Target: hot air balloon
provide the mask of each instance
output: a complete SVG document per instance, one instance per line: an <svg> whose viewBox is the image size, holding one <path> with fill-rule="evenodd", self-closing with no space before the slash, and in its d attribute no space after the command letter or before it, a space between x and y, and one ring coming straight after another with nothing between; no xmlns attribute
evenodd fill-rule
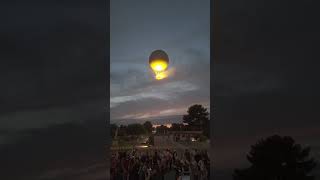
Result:
<svg viewBox="0 0 320 180"><path fill-rule="evenodd" d="M149 58L149 64L151 68L154 72L156 75L156 79L160 80L166 77L165 73L164 73L167 68L168 68L169 62L169 58L166 52L162 50L156 50L152 52Z"/></svg>

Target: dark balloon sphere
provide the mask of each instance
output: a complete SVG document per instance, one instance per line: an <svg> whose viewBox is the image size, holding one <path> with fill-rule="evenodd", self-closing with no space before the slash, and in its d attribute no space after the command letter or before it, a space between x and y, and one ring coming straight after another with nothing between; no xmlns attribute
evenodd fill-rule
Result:
<svg viewBox="0 0 320 180"><path fill-rule="evenodd" d="M151 64L152 61L157 60L162 60L166 61L167 64L169 64L169 58L166 52L162 50L156 50L152 52L149 58L149 63Z"/></svg>

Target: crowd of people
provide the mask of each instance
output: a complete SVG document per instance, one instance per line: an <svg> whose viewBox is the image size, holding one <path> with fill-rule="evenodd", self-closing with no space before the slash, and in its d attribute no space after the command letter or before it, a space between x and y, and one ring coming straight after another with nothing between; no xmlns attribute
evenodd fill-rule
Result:
<svg viewBox="0 0 320 180"><path fill-rule="evenodd" d="M139 150L133 149L129 151L124 151L114 152L111 157L111 180L175 180L185 179L196 180L209 180L210 162L208 153L204 150L196 150L196 149L180 151L165 149L167 150Z"/></svg>

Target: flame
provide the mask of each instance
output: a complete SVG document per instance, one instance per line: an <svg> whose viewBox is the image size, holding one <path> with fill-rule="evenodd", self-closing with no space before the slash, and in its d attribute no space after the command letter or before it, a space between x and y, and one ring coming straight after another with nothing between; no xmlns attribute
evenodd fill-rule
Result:
<svg viewBox="0 0 320 180"><path fill-rule="evenodd" d="M150 63L150 67L154 70L153 71L157 72L161 72L166 70L168 66L168 64L165 60L159 59L153 61Z"/></svg>
<svg viewBox="0 0 320 180"><path fill-rule="evenodd" d="M175 70L176 69L173 68L169 69L165 71L154 71L155 73L155 79L157 80L161 80L173 75L175 71Z"/></svg>
<svg viewBox="0 0 320 180"><path fill-rule="evenodd" d="M167 70L168 66L168 62L162 59L156 59L158 60L153 60L150 64L151 69L152 69L155 74L155 79L157 80L161 80L166 78L173 73L173 69L171 69Z"/></svg>
<svg viewBox="0 0 320 180"><path fill-rule="evenodd" d="M156 72L156 74L155 78L158 80L164 79L164 78L168 77L168 75L166 71L162 71L164 72Z"/></svg>

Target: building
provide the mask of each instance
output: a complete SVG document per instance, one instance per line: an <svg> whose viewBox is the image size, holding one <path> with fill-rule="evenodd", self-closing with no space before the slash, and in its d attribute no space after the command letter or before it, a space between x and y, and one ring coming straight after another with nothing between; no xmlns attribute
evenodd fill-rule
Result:
<svg viewBox="0 0 320 180"><path fill-rule="evenodd" d="M169 133L169 137L174 141L197 141L199 138L203 133L203 131L170 131Z"/></svg>

